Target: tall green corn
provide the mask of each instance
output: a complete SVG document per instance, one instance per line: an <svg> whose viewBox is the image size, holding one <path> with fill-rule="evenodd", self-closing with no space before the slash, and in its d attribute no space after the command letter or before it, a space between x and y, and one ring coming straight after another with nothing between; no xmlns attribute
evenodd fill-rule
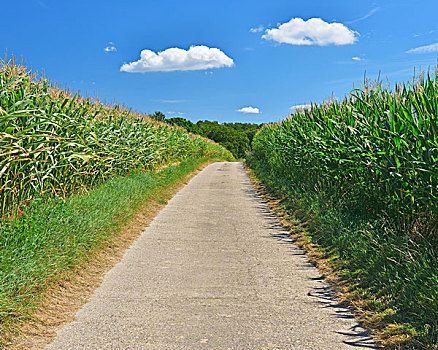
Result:
<svg viewBox="0 0 438 350"><path fill-rule="evenodd" d="M0 70L0 208L2 214L11 213L37 195L64 197L75 191L85 191L90 187L112 176L128 174L135 170L150 170L191 157L202 157L209 156L228 157L228 152L221 147L205 139L189 134L181 129L158 123L144 115L133 112L117 105L105 105L97 99L92 100L59 88L42 77L38 80L35 74L23 66L12 63L2 62Z"/></svg>
<svg viewBox="0 0 438 350"><path fill-rule="evenodd" d="M254 146L256 152L262 153L277 171L284 172L303 188L336 191L336 196L348 196L354 201L372 204L376 209L388 211L399 220L412 225L421 217L427 217L436 223L438 206L438 92L438 80L436 75L418 78L413 84L404 84L396 86L393 92L382 88L381 83L373 84L367 83L363 89L356 89L341 102L333 101L318 105L313 105L311 109L298 112L279 123L267 126L255 137Z"/></svg>

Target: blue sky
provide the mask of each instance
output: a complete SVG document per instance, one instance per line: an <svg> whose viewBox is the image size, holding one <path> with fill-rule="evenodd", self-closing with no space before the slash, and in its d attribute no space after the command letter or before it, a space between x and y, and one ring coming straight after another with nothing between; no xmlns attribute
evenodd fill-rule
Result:
<svg viewBox="0 0 438 350"><path fill-rule="evenodd" d="M291 113L291 107L321 101L333 95L342 98L366 73L369 78L377 78L379 71L393 83L411 79L415 68L436 67L438 52L438 4L437 0L419 1L394 0L378 1L332 1L324 0L290 1L227 1L109 0L103 1L15 0L2 3L2 19L0 23L0 51L23 56L35 70L45 69L46 77L66 84L74 89L121 103L143 112L163 111L167 116L181 116L194 121L205 119L221 121L262 122L277 121ZM180 49L167 51L170 47Z"/></svg>

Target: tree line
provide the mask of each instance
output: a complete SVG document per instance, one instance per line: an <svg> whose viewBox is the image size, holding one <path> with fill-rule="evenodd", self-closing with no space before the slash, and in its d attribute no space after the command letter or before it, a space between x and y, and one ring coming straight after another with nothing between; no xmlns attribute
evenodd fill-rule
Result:
<svg viewBox="0 0 438 350"><path fill-rule="evenodd" d="M194 123L182 117L176 117L168 118L161 112L155 112L151 117L157 120L185 128L189 132L206 137L220 144L226 148L237 158L245 158L245 152L252 150L252 141L257 131L261 128L263 124L243 123L238 122L232 123L220 123L216 121L212 121L204 120Z"/></svg>

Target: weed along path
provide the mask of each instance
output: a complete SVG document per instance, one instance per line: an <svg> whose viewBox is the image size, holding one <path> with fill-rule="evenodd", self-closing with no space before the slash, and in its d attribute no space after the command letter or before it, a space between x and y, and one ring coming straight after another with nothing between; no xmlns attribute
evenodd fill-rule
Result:
<svg viewBox="0 0 438 350"><path fill-rule="evenodd" d="M96 291L91 299L76 315L76 320L59 330L56 339L46 349L260 349L317 349L330 350L374 348L365 331L355 321L349 311L336 303L316 268L309 264L303 252L296 247L262 201L257 196L240 163L214 163L206 168L173 198L126 253L123 259L105 277L103 284Z"/></svg>

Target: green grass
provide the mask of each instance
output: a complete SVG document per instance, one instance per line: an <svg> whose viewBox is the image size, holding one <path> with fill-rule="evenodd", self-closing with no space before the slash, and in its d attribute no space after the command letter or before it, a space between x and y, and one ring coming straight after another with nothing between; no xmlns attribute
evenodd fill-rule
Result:
<svg viewBox="0 0 438 350"><path fill-rule="evenodd" d="M121 226L131 218L137 208L163 189L167 188L209 159L233 160L231 153L218 144L180 128L159 122L147 115L116 104L103 103L97 98L84 97L66 88L61 88L24 66L15 64L13 59L0 63L0 335L10 332L40 304L40 298L50 285L72 271L89 257L90 259L116 235ZM167 198L156 198L162 202Z"/></svg>
<svg viewBox="0 0 438 350"><path fill-rule="evenodd" d="M363 89L356 89L342 101L329 101L321 105L313 105L310 110L301 111L278 123L265 126L255 137L253 143L254 152L248 156L247 163L266 186L284 201L290 215L305 224L308 235L332 261L339 274L357 294L369 301L375 315L381 315L381 320L374 325L388 348L404 345L408 348L438 349L438 199L438 74L418 78L413 83L398 85L392 90L383 88L380 83L372 84L366 82ZM405 334L407 341L399 341Z"/></svg>
<svg viewBox="0 0 438 350"><path fill-rule="evenodd" d="M159 172L138 172L126 177L116 177L106 182L84 195L75 195L66 200L41 198L33 201L23 216L4 223L0 228L0 334L13 330L19 321L28 318L30 313L40 304L41 296L50 285L72 272L74 268L104 247L134 215L137 209L165 189L195 170L209 159L194 159L184 161L176 166L171 166Z"/></svg>

